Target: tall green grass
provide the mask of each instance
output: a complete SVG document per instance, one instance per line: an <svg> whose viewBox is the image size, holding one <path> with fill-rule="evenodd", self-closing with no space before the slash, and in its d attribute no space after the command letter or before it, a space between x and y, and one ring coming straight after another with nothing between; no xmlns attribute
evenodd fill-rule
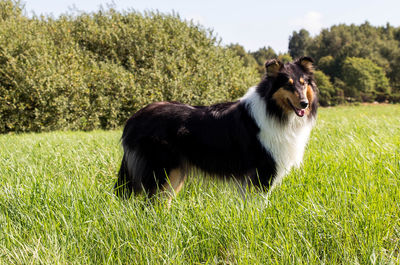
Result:
<svg viewBox="0 0 400 265"><path fill-rule="evenodd" d="M120 131L62 132L0 136L0 264L400 264L400 105L380 106L339 107L328 109L321 109L316 127L313 131L305 156L303 167L291 172L279 187L266 198L265 194L250 193L244 201L232 183L210 181L192 176L168 210L164 198L151 203L142 197L124 201L118 199L111 193L122 154L119 144Z"/></svg>

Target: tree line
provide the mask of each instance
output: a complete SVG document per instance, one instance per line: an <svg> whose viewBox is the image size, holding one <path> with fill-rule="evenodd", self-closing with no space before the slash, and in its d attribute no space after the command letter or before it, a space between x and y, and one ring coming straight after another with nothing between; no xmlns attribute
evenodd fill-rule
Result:
<svg viewBox="0 0 400 265"><path fill-rule="evenodd" d="M294 58L305 55L313 57L316 62L315 76L320 90L320 103L324 106L363 101L400 102L400 29L387 24L383 27L375 27L367 23L357 26L338 25L324 30L318 35L313 37L304 29L290 35L288 53L278 55L271 47L265 47L253 52L248 52L239 44L224 46L212 31L192 22L181 19L178 14L163 14L156 12L117 11L111 8L91 13L80 12L62 15L56 18L45 16L28 17L21 2L14 0L0 0L0 133L32 131L111 129L121 127L130 115L150 102L159 101L178 101L195 105L205 105L239 98L251 86L258 83L265 71L264 64L267 59L278 58L284 62L290 61Z"/></svg>
<svg viewBox="0 0 400 265"><path fill-rule="evenodd" d="M289 37L288 54L278 54L270 47L264 47L255 52L245 52L242 46L235 44L228 46L244 59L245 64L258 68L260 75L263 71L263 64L267 58L280 58L284 61L289 61L293 58L307 55L312 57L315 61L316 69L315 75L320 91L320 104L324 106L335 105L348 102L400 102L400 27L394 27L388 23L384 26L372 26L368 21L360 25L352 25L339 24L323 30L316 36L311 36L307 30L303 29L294 32Z"/></svg>

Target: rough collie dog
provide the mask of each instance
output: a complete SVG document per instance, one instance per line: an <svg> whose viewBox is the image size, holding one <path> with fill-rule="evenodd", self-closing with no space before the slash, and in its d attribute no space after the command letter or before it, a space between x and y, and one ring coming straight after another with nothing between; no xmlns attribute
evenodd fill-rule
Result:
<svg viewBox="0 0 400 265"><path fill-rule="evenodd" d="M280 182L293 166L300 166L307 141L316 118L317 108L317 88L313 78L313 60L308 57L303 57L285 64L275 59L266 62L266 75L258 85L252 88L241 98L234 102L221 103L209 106L192 106L176 102L161 102L153 103L135 113L127 122L122 134L123 157L115 189L116 194L126 198L143 191L150 196L154 195L159 189L177 193L182 187L187 171L193 167L200 169L208 175L235 179L243 183L250 183L264 190Z"/></svg>

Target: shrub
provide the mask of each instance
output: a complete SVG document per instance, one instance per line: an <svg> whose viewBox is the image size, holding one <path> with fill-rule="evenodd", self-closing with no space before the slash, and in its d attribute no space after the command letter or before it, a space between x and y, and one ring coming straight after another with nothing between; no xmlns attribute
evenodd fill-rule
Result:
<svg viewBox="0 0 400 265"><path fill-rule="evenodd" d="M142 14L134 11L126 12L118 12L112 9L99 11L91 14L74 14L64 15L56 19L45 17L28 18L22 15L20 3L8 0L0 3L0 132L23 131L74 130L109 129L121 126L132 113L152 101L180 101L191 104L200 105L235 99L241 96L249 86L258 81L256 70L243 65L243 61L231 50L220 46L215 36L210 31L190 22L182 21L177 14L167 15L154 12Z"/></svg>
<svg viewBox="0 0 400 265"><path fill-rule="evenodd" d="M375 100L377 93L390 93L389 81L385 75L384 70L369 59L360 58L352 57L348 57L344 62L342 69L343 80L346 84L346 88L345 95L354 98L357 100L367 101L371 101Z"/></svg>
<svg viewBox="0 0 400 265"><path fill-rule="evenodd" d="M321 106L330 106L335 105L335 97L336 91L333 86L329 79L330 78L321 71L315 71L314 74L315 80L317 84L319 91L319 102Z"/></svg>

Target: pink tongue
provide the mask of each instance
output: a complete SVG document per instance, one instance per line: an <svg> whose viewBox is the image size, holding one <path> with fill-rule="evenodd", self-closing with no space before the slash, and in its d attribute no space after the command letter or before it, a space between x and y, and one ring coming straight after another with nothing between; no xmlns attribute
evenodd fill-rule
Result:
<svg viewBox="0 0 400 265"><path fill-rule="evenodd" d="M302 110L298 110L298 115L301 117L303 117L305 113L304 109L300 109Z"/></svg>

